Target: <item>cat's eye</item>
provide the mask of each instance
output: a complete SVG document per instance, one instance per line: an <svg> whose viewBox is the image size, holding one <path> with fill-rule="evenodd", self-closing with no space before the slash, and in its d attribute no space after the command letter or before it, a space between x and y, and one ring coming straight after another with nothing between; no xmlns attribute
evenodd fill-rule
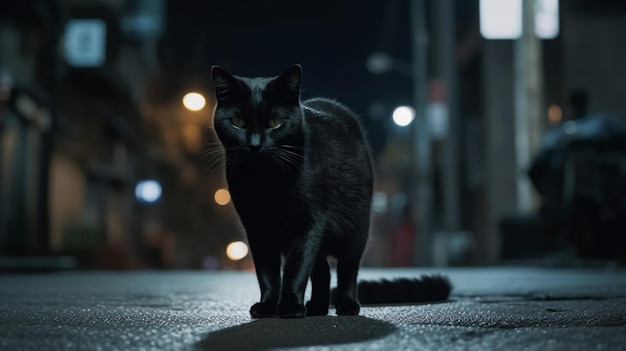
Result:
<svg viewBox="0 0 626 351"><path fill-rule="evenodd" d="M273 118L269 120L268 121L268 126L273 129L277 129L277 128L281 127L282 123L282 120L279 118Z"/></svg>
<svg viewBox="0 0 626 351"><path fill-rule="evenodd" d="M240 118L236 117L235 117L231 119L232 126L238 129L244 128L246 124L244 120Z"/></svg>

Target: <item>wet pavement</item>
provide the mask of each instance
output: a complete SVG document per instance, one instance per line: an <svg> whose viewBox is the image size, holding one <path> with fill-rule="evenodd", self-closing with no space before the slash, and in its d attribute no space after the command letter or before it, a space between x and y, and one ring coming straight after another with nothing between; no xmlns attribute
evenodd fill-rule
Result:
<svg viewBox="0 0 626 351"><path fill-rule="evenodd" d="M626 269L569 269L514 267L492 268L435 269L363 269L361 278L417 276L426 273L441 273L449 276L454 286L450 300L444 303L364 307L360 317L329 316L287 320L277 319L252 320L248 314L249 306L257 300L258 290L254 274L250 272L211 272L189 271L141 272L72 272L41 274L0 274L0 350L260 350L279 349L330 350L626 350Z"/></svg>

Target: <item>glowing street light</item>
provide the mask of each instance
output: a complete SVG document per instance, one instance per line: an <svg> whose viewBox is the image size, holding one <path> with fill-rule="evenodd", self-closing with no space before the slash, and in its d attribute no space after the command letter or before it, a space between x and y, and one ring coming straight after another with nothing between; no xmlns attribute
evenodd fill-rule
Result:
<svg viewBox="0 0 626 351"><path fill-rule="evenodd" d="M162 189L161 185L158 181L154 180L143 180L138 182L135 189L135 194L138 201L144 203L154 203L158 201L161 197L162 193Z"/></svg>
<svg viewBox="0 0 626 351"><path fill-rule="evenodd" d="M393 120L398 126L405 127L409 125L413 121L415 117L415 111L412 107L408 106L398 106L393 112L392 116Z"/></svg>
<svg viewBox="0 0 626 351"><path fill-rule="evenodd" d="M184 95L182 102L185 108L186 108L191 111L198 111L204 108L206 104L206 101L203 95L200 94L195 92L191 92Z"/></svg>
<svg viewBox="0 0 626 351"><path fill-rule="evenodd" d="M242 259L247 256L248 252L248 247L244 242L240 241L234 241L236 242L232 242L227 246L226 251L227 256L230 260L237 261L241 260Z"/></svg>
<svg viewBox="0 0 626 351"><path fill-rule="evenodd" d="M411 78L411 64L403 60L395 58L383 52L375 52L368 56L366 62L366 66L369 72L373 74L381 74L388 73L394 71Z"/></svg>
<svg viewBox="0 0 626 351"><path fill-rule="evenodd" d="M215 192L214 196L214 200L218 205L223 206L227 205L231 200L231 197L229 192L225 189L219 189Z"/></svg>

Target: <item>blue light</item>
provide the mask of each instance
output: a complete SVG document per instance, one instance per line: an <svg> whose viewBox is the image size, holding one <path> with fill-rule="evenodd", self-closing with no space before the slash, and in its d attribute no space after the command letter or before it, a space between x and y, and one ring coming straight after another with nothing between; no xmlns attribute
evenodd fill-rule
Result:
<svg viewBox="0 0 626 351"><path fill-rule="evenodd" d="M135 190L135 194L138 201L144 203L153 203L157 202L160 198L162 194L162 188L159 182L155 180L142 180L137 183Z"/></svg>

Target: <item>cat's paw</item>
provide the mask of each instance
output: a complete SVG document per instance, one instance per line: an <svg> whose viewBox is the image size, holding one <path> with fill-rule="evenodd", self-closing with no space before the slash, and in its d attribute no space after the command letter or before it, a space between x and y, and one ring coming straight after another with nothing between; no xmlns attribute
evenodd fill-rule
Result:
<svg viewBox="0 0 626 351"><path fill-rule="evenodd" d="M250 309L250 313L253 318L272 318L277 316L277 305L274 303L266 303L260 302L254 304Z"/></svg>
<svg viewBox="0 0 626 351"><path fill-rule="evenodd" d="M306 315L309 316L324 316L328 315L329 307L327 303L322 304L314 301L309 301L306 305Z"/></svg>
<svg viewBox="0 0 626 351"><path fill-rule="evenodd" d="M357 301L353 300L344 300L336 304L336 311L337 315L358 315L360 311L360 305Z"/></svg>
<svg viewBox="0 0 626 351"><path fill-rule="evenodd" d="M278 308L278 316L281 318L301 318L305 317L306 313L306 308L302 303L288 302L280 302Z"/></svg>

